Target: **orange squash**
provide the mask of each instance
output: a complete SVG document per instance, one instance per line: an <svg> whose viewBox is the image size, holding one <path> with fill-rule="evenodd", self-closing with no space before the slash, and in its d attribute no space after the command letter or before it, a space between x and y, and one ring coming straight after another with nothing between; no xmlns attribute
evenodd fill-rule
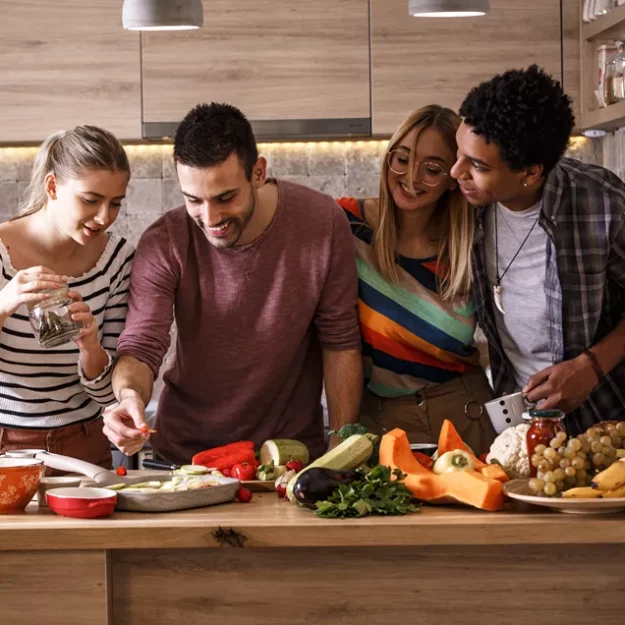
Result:
<svg viewBox="0 0 625 625"><path fill-rule="evenodd" d="M396 428L382 436L380 444L379 455L379 460L380 464L391 467L392 469L399 468L403 472L409 474L433 475L432 471L421 464L414 456L411 449L405 432L398 428Z"/></svg>
<svg viewBox="0 0 625 625"><path fill-rule="evenodd" d="M380 464L399 469L407 475L404 482L415 498L431 503L463 503L488 511L497 511L503 507L503 487L500 481L486 477L477 471L460 471L438 475L420 464L412 454L406 434L403 430L396 428L382 437L380 448Z"/></svg>
<svg viewBox="0 0 625 625"><path fill-rule="evenodd" d="M485 477L496 480L502 483L509 481L509 477L501 466L496 464L490 464L478 470Z"/></svg>
<svg viewBox="0 0 625 625"><path fill-rule="evenodd" d="M482 462L464 442L451 421L445 418L439 435L438 446L438 453L439 457L445 452L457 450L462 450L470 454L474 458L476 469L478 470L488 466L486 463Z"/></svg>

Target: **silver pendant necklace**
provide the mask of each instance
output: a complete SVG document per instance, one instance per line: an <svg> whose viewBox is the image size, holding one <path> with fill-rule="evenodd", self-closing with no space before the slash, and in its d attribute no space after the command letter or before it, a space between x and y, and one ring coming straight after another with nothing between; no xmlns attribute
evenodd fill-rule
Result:
<svg viewBox="0 0 625 625"><path fill-rule="evenodd" d="M508 264L500 276L499 270L498 237L498 224L497 220L498 210L498 205L495 205L495 227L496 279L493 289L494 303L498 310L505 315L505 312L503 307L502 294L503 289L501 285L501 281L520 252L529 238L540 217L540 209L537 217L522 243L510 262Z"/></svg>

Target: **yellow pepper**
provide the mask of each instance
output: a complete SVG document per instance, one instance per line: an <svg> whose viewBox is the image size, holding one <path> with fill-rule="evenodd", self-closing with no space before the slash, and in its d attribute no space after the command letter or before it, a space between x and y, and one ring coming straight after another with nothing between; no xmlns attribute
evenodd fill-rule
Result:
<svg viewBox="0 0 625 625"><path fill-rule="evenodd" d="M470 454L463 450L453 450L445 453L436 460L433 466L432 471L437 474L449 473L458 471L475 470L475 463L473 458Z"/></svg>

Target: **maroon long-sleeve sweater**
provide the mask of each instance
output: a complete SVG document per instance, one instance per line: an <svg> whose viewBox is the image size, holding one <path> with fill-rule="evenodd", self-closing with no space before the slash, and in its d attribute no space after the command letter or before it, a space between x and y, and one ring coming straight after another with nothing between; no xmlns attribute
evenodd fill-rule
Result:
<svg viewBox="0 0 625 625"><path fill-rule="evenodd" d="M322 415L320 405L322 382L321 349L359 349L361 344L357 319L357 279L353 242L348 222L341 208L330 197L293 183L278 181L278 209L269 227L251 244L229 249L213 248L199 227L190 219L184 207L166 213L144 233L138 245L131 278L131 290L126 327L118 342L117 355L130 355L149 365L156 376L169 345L172 320L176 320L178 335L174 365L164 374L164 386L157 411L157 433L152 436L152 444L161 456L175 463L188 463L194 453L210 447L247 438L259 445L268 438L296 438L308 444L314 455L323 452Z"/></svg>

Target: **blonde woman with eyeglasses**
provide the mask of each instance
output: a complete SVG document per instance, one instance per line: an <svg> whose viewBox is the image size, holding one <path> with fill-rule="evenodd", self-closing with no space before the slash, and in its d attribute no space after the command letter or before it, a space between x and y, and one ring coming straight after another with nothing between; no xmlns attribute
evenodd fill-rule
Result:
<svg viewBox="0 0 625 625"><path fill-rule="evenodd" d="M382 164L379 197L366 199L342 198L338 200L350 220L355 239L359 280L359 317L363 341L366 386L359 420L372 431L381 434L396 427L404 429L412 443L436 443L444 419L450 418L466 442L478 455L487 451L496 434L483 407L493 396L474 344L475 314L470 295L474 215L449 172L456 159L457 146L455 136L461 120L452 110L431 104L414 112L401 125L389 142Z"/></svg>

